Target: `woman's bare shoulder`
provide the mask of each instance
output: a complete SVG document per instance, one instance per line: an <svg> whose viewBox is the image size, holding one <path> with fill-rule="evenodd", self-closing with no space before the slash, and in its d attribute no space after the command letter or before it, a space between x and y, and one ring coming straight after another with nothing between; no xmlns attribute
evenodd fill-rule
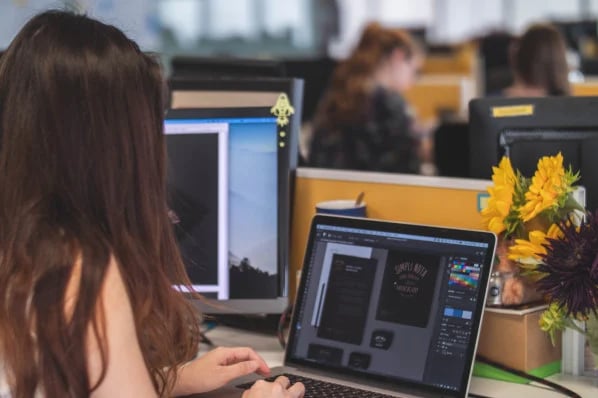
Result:
<svg viewBox="0 0 598 398"><path fill-rule="evenodd" d="M87 335L87 366L91 385L96 385L102 374L102 367L106 367L104 377L98 387L92 392L92 397L97 398L120 396L157 396L151 378L145 363L138 338L131 304L119 265L114 256L110 257L96 303L94 323L99 327L95 328L89 324ZM67 288L65 299L65 314L68 318L73 316L74 306L80 291L86 287L82 285L82 272L85 265L79 256L75 262Z"/></svg>

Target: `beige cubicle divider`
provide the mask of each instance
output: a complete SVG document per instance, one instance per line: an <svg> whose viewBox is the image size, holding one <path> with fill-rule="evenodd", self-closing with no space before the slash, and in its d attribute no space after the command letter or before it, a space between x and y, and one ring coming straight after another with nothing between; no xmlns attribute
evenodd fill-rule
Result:
<svg viewBox="0 0 598 398"><path fill-rule="evenodd" d="M226 108L245 107L249 106L256 107L270 107L276 103L277 99L280 95L280 92L256 91L251 91L197 90L175 90L172 92L171 105L172 109L185 108Z"/></svg>
<svg viewBox="0 0 598 398"><path fill-rule="evenodd" d="M384 219L412 223L429 224L477 229L484 229L479 211L487 196L486 188L492 184L490 180L463 179L442 177L434 177L389 173L347 171L323 169L299 168L295 184L294 205L291 228L290 273L290 296L294 298L297 271L302 267L305 248L311 220L315 213L315 203L327 200L357 198L360 192L365 192L364 200L367 205L367 214L369 218Z"/></svg>
<svg viewBox="0 0 598 398"><path fill-rule="evenodd" d="M445 114L455 115L466 118L469 101L477 96L477 88L475 80L470 77L459 75L423 75L416 83L416 84L405 93L406 100L415 111L418 120L423 121L437 121Z"/></svg>
<svg viewBox="0 0 598 398"><path fill-rule="evenodd" d="M470 43L465 43L455 47L447 54L429 53L425 57L421 72L425 75L440 74L440 75L451 74L455 74L472 77L475 77L480 66L477 51L477 45Z"/></svg>
<svg viewBox="0 0 598 398"><path fill-rule="evenodd" d="M571 87L573 96L598 96L598 77L591 76L591 77L584 79L584 81L572 83Z"/></svg>

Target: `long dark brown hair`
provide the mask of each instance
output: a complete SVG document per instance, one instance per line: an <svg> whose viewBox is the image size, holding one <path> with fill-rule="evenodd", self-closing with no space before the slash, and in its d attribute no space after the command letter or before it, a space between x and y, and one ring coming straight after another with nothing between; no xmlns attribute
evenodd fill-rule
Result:
<svg viewBox="0 0 598 398"><path fill-rule="evenodd" d="M365 26L357 45L349 57L340 63L335 70L327 91L318 107L314 121L315 130L330 131L354 124L363 122L366 118L368 110L366 105L372 88L372 80L376 70L396 49L402 50L406 59L410 59L421 50L411 36L405 31L398 29L382 27L379 23L373 22Z"/></svg>
<svg viewBox="0 0 598 398"><path fill-rule="evenodd" d="M547 95L569 95L571 91L568 79L568 66L566 58L566 46L563 36L557 28L549 24L535 24L528 28L520 38L515 41L512 53L512 65L515 75L526 85L545 89Z"/></svg>
<svg viewBox="0 0 598 398"><path fill-rule="evenodd" d="M101 348L104 377L108 361L102 312L96 304L111 257L115 259L127 289L145 362L159 395L167 395L173 383L178 365L196 354L198 330L197 315L190 303L170 286L188 282L177 248L167 213L165 144L163 134L163 85L159 64L116 28L81 15L51 10L34 17L24 26L3 55L0 65L0 354L14 397L33 397L37 389L48 397L87 397L93 389L87 371L86 339L90 327ZM77 260L81 265L81 277L71 316L65 316L65 292Z"/></svg>

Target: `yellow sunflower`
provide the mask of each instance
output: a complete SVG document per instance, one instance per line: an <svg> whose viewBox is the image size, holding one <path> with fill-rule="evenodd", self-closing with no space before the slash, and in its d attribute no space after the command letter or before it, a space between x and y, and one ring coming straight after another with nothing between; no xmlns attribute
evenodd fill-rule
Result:
<svg viewBox="0 0 598 398"><path fill-rule="evenodd" d="M570 179L563 166L563 157L560 152L555 156L546 156L541 158L538 162L537 169L533 177L530 186L525 194L526 204L520 208L520 217L525 222L530 220L543 211L558 206L559 202L571 191L571 184Z"/></svg>
<svg viewBox="0 0 598 398"><path fill-rule="evenodd" d="M493 186L488 188L489 197L487 206L481 213L484 222L492 232L499 234L505 230L505 219L510 213L513 200L513 196L515 188L516 177L509 159L504 156L497 167L493 167L493 177L492 175Z"/></svg>
<svg viewBox="0 0 598 398"><path fill-rule="evenodd" d="M508 254L508 258L517 262L524 268L532 270L540 263L541 257L547 253L546 247L544 246L547 242L547 239L554 239L562 236L562 232L557 224L552 224L546 232L538 230L531 231L528 235L528 239L515 239L514 244L509 247Z"/></svg>

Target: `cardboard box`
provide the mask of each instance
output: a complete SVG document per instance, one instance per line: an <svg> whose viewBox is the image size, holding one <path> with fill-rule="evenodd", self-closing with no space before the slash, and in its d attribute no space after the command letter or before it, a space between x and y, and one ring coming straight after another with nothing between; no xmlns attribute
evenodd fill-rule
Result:
<svg viewBox="0 0 598 398"><path fill-rule="evenodd" d="M539 319L547 305L542 305L522 310L515 310L499 308L485 308L484 317L478 345L478 353L492 360L511 367L538 375L547 376L546 372L554 373L554 362L560 362L562 355L560 334L554 346L548 334L542 331L539 326ZM542 367L546 370L537 374Z"/></svg>

